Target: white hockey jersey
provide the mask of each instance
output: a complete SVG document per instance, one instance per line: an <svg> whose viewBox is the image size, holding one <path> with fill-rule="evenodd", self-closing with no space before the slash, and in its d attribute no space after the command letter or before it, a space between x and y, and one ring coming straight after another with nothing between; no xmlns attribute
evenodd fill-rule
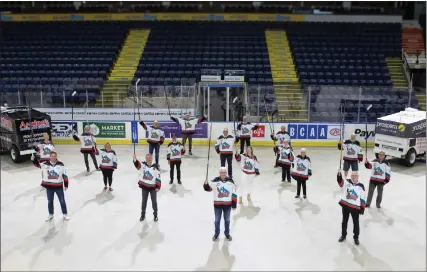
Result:
<svg viewBox="0 0 427 272"><path fill-rule="evenodd" d="M170 143L169 144L167 150L167 160L170 162L181 162L182 155L186 152L185 151L184 146L179 142L174 143L172 142Z"/></svg>
<svg viewBox="0 0 427 272"><path fill-rule="evenodd" d="M283 165L290 166L294 160L294 155L290 146L286 147L282 146L278 146L276 149L277 153L279 154L278 163L279 164Z"/></svg>
<svg viewBox="0 0 427 272"><path fill-rule="evenodd" d="M224 181L219 178L221 177L216 177L214 180L210 181L206 184L203 185L205 191L209 192L213 192L214 207L219 207L230 206L235 209L237 205L237 200L236 187L234 182L230 177L226 177Z"/></svg>
<svg viewBox="0 0 427 272"><path fill-rule="evenodd" d="M84 133L83 134L79 136L77 135L73 135L73 139L76 141L80 141L81 146L80 151L83 153L88 153L93 152L93 147L96 147L96 141L95 137L92 136L94 135Z"/></svg>
<svg viewBox="0 0 427 272"><path fill-rule="evenodd" d="M351 179L343 179L341 175L337 175L337 181L339 186L344 188L343 196L339 202L340 205L359 211L363 214L364 210L366 206L365 192L364 185L358 182L359 183L354 184Z"/></svg>
<svg viewBox="0 0 427 272"><path fill-rule="evenodd" d="M260 174L259 169L259 164L257 160L256 156L250 157L245 154L237 154L236 153L235 158L239 163L240 161L242 171L246 174L251 175L255 174L258 175Z"/></svg>
<svg viewBox="0 0 427 272"><path fill-rule="evenodd" d="M233 154L234 150L235 139L234 138L232 135L227 135L227 137L226 137L223 135L221 135L217 140L216 142L215 149L218 154L225 155L229 155Z"/></svg>
<svg viewBox="0 0 427 272"><path fill-rule="evenodd" d="M386 160L382 161L376 159L370 162L365 162L365 167L368 169L372 169L371 174L370 181L375 182L383 183L386 184L390 181L390 177L391 169L389 164Z"/></svg>
<svg viewBox="0 0 427 272"><path fill-rule="evenodd" d="M294 178L298 178L309 179L309 175L310 177L312 175L311 162L310 158L306 156L302 157L301 155L297 155L294 159L293 166L291 170L291 174Z"/></svg>
<svg viewBox="0 0 427 272"><path fill-rule="evenodd" d="M273 139L275 141L275 145L278 146L282 145L284 144L284 140L287 139L291 144L291 138L289 133L288 132L284 132L280 131L278 132L277 132Z"/></svg>
<svg viewBox="0 0 427 272"><path fill-rule="evenodd" d="M43 143L37 145L36 150L38 155L39 155L41 163L42 162L51 160L50 159L50 153L54 151L55 151L55 146L50 142L47 144L43 142Z"/></svg>
<svg viewBox="0 0 427 272"><path fill-rule="evenodd" d="M101 156L101 161L100 168L103 169L117 169L117 156L114 150L107 151L104 149L100 149L99 155Z"/></svg>
<svg viewBox="0 0 427 272"><path fill-rule="evenodd" d="M351 142L350 140L346 140L343 145L342 147L340 142L339 144L338 142L338 149L343 148L343 160L346 161L363 161L363 157L362 148L360 147L360 143L359 141Z"/></svg>
<svg viewBox="0 0 427 272"><path fill-rule="evenodd" d="M252 131L258 128L258 126L256 125L254 125L249 122L245 123L239 123L237 129L239 132L239 138L244 139L246 139L251 138L252 134Z"/></svg>
<svg viewBox="0 0 427 272"><path fill-rule="evenodd" d="M150 165L152 166L148 166L146 162L141 163L137 160L133 160L134 164L137 169L138 169L140 173L139 177L138 184L140 188L153 189L160 189L161 185L160 172L157 165L155 164Z"/></svg>
<svg viewBox="0 0 427 272"><path fill-rule="evenodd" d="M68 188L68 184L69 182L65 167L62 162L58 161L53 165L50 161L40 162L35 158L33 161L34 165L42 170L42 181L41 186L48 188L58 188L64 186Z"/></svg>
<svg viewBox="0 0 427 272"><path fill-rule="evenodd" d="M196 129L196 124L202 123L206 118L205 117L197 118L199 119L193 118L189 119L189 120L181 118L176 118L171 116L171 118L174 122L178 123L181 127L182 133L185 134L191 134L195 133Z"/></svg>
<svg viewBox="0 0 427 272"><path fill-rule="evenodd" d="M161 127L148 126L142 121L141 120L140 124L146 131L147 129L148 134L147 138L147 142L153 144L163 144L165 137L163 129L159 128Z"/></svg>

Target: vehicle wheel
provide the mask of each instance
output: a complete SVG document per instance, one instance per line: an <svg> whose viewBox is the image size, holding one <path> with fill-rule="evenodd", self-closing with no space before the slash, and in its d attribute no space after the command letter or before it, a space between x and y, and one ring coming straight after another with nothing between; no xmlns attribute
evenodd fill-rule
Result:
<svg viewBox="0 0 427 272"><path fill-rule="evenodd" d="M416 153L414 149L410 149L407 153L405 159L405 163L407 167L412 167L416 161Z"/></svg>
<svg viewBox="0 0 427 272"><path fill-rule="evenodd" d="M18 163L21 162L22 158L20 154L20 152L16 145L13 145L10 151L10 156L12 160L14 163Z"/></svg>

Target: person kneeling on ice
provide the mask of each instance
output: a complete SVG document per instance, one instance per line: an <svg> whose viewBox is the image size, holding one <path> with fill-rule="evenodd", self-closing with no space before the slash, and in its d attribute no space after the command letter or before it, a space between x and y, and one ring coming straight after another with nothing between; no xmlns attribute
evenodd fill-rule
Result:
<svg viewBox="0 0 427 272"><path fill-rule="evenodd" d="M36 158L37 156L39 160L41 162L49 161L50 159L50 153L53 151L55 151L55 147L53 143L49 140L49 135L46 133L44 133L43 136L43 142L39 144L35 147L35 151L37 152Z"/></svg>
<svg viewBox="0 0 427 272"><path fill-rule="evenodd" d="M158 221L158 216L157 193L161 187L160 172L157 165L152 163L152 155L148 153L145 157L146 161L141 163L136 159L136 155L133 153L133 163L140 173L138 184L141 189L142 193L142 197L141 214L140 221L144 221L145 217L148 195L150 195L151 199L154 217L154 221Z"/></svg>
<svg viewBox="0 0 427 272"><path fill-rule="evenodd" d="M230 233L230 217L231 209L235 209L237 205L236 187L234 182L231 178L227 176L227 168L221 166L219 172L220 176L215 178L211 181L205 180L203 187L205 191L209 192L213 192L214 203L215 221L215 233L212 239L214 242L218 239L220 232L220 223L223 212L224 215L225 229L224 233L228 241L232 240Z"/></svg>
<svg viewBox="0 0 427 272"><path fill-rule="evenodd" d="M240 196L239 199L239 204L243 204L242 195L247 194L247 200L251 203L251 191L253 184L253 182L256 176L260 175L259 168L259 164L257 158L253 153L253 150L251 146L247 146L245 154L241 154L235 153L235 159L239 162L241 162L242 178L237 187L238 187ZM243 161L242 159L243 156Z"/></svg>
<svg viewBox="0 0 427 272"><path fill-rule="evenodd" d="M170 166L170 184L173 184L174 176L174 169L176 165L177 173L177 178L178 184L182 184L181 179L181 168L180 170L181 162L181 158L185 153L185 147L179 142L178 142L175 134L173 134L172 137L172 142L168 144L167 153L167 159Z"/></svg>
<svg viewBox="0 0 427 272"><path fill-rule="evenodd" d="M343 168L345 177L347 177L348 171L351 168L352 171L358 171L358 163L363 161L363 158L362 149L360 146L360 142L356 140L356 135L352 134L349 140L347 140L343 143L344 145L343 147L340 142L339 144L338 142L338 149L340 150L342 149L344 154L343 155L344 164Z"/></svg>
<svg viewBox="0 0 427 272"><path fill-rule="evenodd" d="M303 195L304 199L307 198L306 186L306 182L312 174L311 166L311 162L310 158L306 156L306 150L307 149L303 148L301 150L301 154L297 156L294 160L293 167L291 173L292 178L294 178L297 182L297 193L295 197L295 198L299 198L300 196L301 186L303 190Z"/></svg>
<svg viewBox="0 0 427 272"><path fill-rule="evenodd" d="M390 175L391 169L389 165L388 161L385 160L385 152L381 150L378 154L378 158L370 162L366 159L365 164L366 169L372 169L369 185L366 207L370 207L371 202L374 194L375 188L378 188L376 202L376 207L381 209L381 204L383 193L384 184L388 184L390 180Z"/></svg>
<svg viewBox="0 0 427 272"><path fill-rule="evenodd" d="M342 242L346 239L347 231L347 225L350 214L353 221L353 231L354 235L353 238L356 245L359 245L359 235L360 231L359 224L359 214L364 214L364 210L366 206L365 195L365 189L363 184L358 181L359 176L357 172L352 172L351 179L343 179L341 172L337 173L337 181L339 186L344 188L343 196L339 202L339 204L342 208L342 231L341 236L338 241Z"/></svg>
<svg viewBox="0 0 427 272"><path fill-rule="evenodd" d="M102 160L100 165L99 168L101 169L103 176L104 186L104 190L106 190L113 191L112 184L113 173L116 168L117 170L117 156L114 150L111 149L111 145L108 141L104 145L104 149L100 149L100 153L98 150L95 151L96 155L101 155ZM108 185L107 187L107 183L108 181Z"/></svg>
<svg viewBox="0 0 427 272"><path fill-rule="evenodd" d="M63 215L64 220L68 220L70 219L67 213L67 208L64 193L68 188L69 183L68 178L65 167L63 163L57 160L57 154L54 150L50 154L50 160L43 162L39 162L33 153L31 160L32 159L34 165L42 170L42 181L41 185L46 189L48 201L48 209L49 215L46 221L51 221L54 217L54 196L55 192L58 197Z"/></svg>
<svg viewBox="0 0 427 272"><path fill-rule="evenodd" d="M278 154L278 158L277 162L282 168L282 182L285 182L286 178L289 183L291 182L291 166L294 160L294 156L292 150L292 149L289 144L289 140L285 139L281 145L277 147L275 147L276 153Z"/></svg>
<svg viewBox="0 0 427 272"><path fill-rule="evenodd" d="M81 135L77 136L73 130L72 135L72 136L75 141L79 141L81 144L80 152L84 155L84 160L87 170L87 172L90 172L89 164L88 159L88 155L90 155L97 171L100 171L97 162L95 155L96 151L96 141L91 132L90 126L88 125L84 127L85 132Z"/></svg>

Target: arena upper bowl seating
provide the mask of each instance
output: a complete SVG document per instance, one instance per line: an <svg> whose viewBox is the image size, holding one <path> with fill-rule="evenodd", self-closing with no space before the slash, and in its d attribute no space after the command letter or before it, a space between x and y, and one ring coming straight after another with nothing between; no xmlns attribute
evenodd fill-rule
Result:
<svg viewBox="0 0 427 272"><path fill-rule="evenodd" d="M299 80L304 90L320 88L314 86L331 85L357 87L361 86L382 87L380 97L388 97L388 91L393 89L385 58L401 56L401 25L390 23L322 23L296 22L278 23L234 22L66 22L28 23L4 22L0 51L0 66L1 90L8 92L43 90L52 94L52 101L61 103L63 90L67 90L65 100L70 101L71 90L84 90L88 92L90 103L95 102L115 62L129 30L137 28L150 29L150 35L136 70L134 80L141 78L141 84L148 86L180 85L182 81L195 82L200 75L200 70L205 68L246 70L248 82L252 90L259 85L265 87L270 95L269 102L274 101L274 88L265 35L265 29L282 29L286 31L292 52ZM328 110L320 101L330 93L322 91L314 95L319 103L312 112L315 120L334 119L321 115ZM399 107L378 107L377 116L382 115ZM341 89L330 86L331 94L338 95ZM77 100L85 102L85 94L81 93ZM252 95L251 102L256 103L258 98ZM394 104L408 101L400 100Z"/></svg>

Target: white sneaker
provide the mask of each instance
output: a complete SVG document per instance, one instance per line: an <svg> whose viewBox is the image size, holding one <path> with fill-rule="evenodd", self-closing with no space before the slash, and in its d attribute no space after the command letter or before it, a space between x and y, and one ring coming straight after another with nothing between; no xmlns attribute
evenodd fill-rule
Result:
<svg viewBox="0 0 427 272"><path fill-rule="evenodd" d="M64 222L65 221L71 220L69 219L71 218L67 215L63 215Z"/></svg>
<svg viewBox="0 0 427 272"><path fill-rule="evenodd" d="M47 219L44 221L49 222L52 220L53 220L54 216L53 215L49 215Z"/></svg>

